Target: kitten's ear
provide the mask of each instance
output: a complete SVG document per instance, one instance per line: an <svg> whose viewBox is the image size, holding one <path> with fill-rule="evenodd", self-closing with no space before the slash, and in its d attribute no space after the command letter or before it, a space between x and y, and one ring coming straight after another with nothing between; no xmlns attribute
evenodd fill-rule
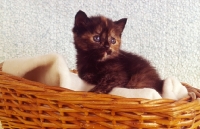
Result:
<svg viewBox="0 0 200 129"><path fill-rule="evenodd" d="M121 19L117 21L114 22L119 28L121 32L122 32L124 28L127 21L127 18L122 18L124 19Z"/></svg>
<svg viewBox="0 0 200 129"><path fill-rule="evenodd" d="M89 19L86 14L86 13L80 10L79 10L75 16L75 26L83 26L84 25L85 26L89 20Z"/></svg>

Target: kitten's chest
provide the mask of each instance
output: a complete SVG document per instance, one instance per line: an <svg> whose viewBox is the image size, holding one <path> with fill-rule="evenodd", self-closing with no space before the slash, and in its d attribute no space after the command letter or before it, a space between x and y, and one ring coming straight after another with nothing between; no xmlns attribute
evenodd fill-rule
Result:
<svg viewBox="0 0 200 129"><path fill-rule="evenodd" d="M83 63L78 65L78 69L79 75L82 79L90 83L94 84L98 82L99 80L100 79L104 77L106 75L117 72L123 72L123 68L121 64L118 62L113 60L111 61L104 62L100 62L94 63L94 62L89 64L87 63L83 64Z"/></svg>
<svg viewBox="0 0 200 129"><path fill-rule="evenodd" d="M109 62L103 63L105 62L92 63L88 64L88 63L83 64L79 64L78 66L78 70L81 72L86 72L84 73L88 72L96 74L105 73L109 72L122 70L122 65L119 63L112 61L114 62Z"/></svg>

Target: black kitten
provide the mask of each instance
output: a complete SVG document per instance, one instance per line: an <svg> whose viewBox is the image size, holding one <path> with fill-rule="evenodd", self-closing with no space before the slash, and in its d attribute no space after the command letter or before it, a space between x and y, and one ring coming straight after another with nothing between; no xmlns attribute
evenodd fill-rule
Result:
<svg viewBox="0 0 200 129"><path fill-rule="evenodd" d="M156 89L161 94L163 81L160 78L156 70L152 67L148 61L141 57L137 55L120 50L121 40L121 35L125 26L127 19L125 18L121 19L117 21L113 21L110 19L100 16L87 17L87 15L82 11L78 11L75 17L75 22L73 30L74 36L74 41L75 47L77 51L77 68L79 77L89 83L97 85L90 91L100 93L108 93L115 87L138 88L152 88Z"/></svg>

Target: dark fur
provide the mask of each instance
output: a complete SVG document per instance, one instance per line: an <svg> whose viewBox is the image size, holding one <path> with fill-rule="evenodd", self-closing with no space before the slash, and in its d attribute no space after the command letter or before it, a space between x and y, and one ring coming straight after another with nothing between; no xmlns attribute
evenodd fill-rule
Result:
<svg viewBox="0 0 200 129"><path fill-rule="evenodd" d="M89 83L97 85L90 91L100 93L108 93L115 87L138 88L152 88L156 89L160 94L162 90L162 84L163 82L154 68L150 64L147 60L137 55L120 50L121 40L121 35L125 26L126 22L126 18L116 21L111 20L102 16L88 17L83 11L78 11L75 17L75 24L73 29L74 37L74 41L75 47L77 51L77 68L79 77ZM100 35L100 42L95 42L93 38L95 35ZM114 44L111 43L111 37L116 38L116 43Z"/></svg>

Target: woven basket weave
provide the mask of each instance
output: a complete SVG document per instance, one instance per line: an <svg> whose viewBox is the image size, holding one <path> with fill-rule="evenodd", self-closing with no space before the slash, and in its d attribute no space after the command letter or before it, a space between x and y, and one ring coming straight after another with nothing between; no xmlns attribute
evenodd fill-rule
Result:
<svg viewBox="0 0 200 129"><path fill-rule="evenodd" d="M183 129L187 128L194 129L200 125L200 101L197 99L192 101L189 96L177 101L167 99L151 100L135 98L131 99L105 94L99 94L84 92L75 92L60 87L50 86L9 75L0 71L0 119L4 128L27 129L48 129L52 128L65 129L72 129L76 128L91 129L89 128L98 129L147 129L158 128Z"/></svg>

